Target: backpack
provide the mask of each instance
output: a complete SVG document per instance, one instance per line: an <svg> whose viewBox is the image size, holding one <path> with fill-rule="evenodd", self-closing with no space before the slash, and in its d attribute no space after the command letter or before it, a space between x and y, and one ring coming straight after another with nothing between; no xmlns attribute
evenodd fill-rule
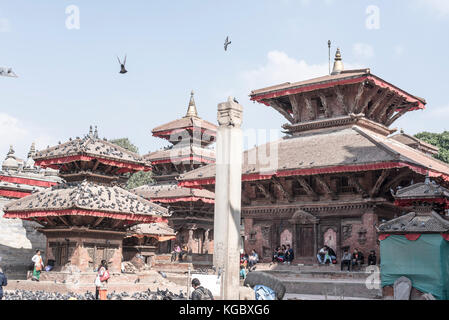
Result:
<svg viewBox="0 0 449 320"><path fill-rule="evenodd" d="M104 270L106 271L102 274L104 275L100 277L100 281L102 282L107 281L110 277L109 271L108 270Z"/></svg>
<svg viewBox="0 0 449 320"><path fill-rule="evenodd" d="M211 292L203 287L199 287L199 288L195 290L195 294L197 295L199 299L197 300L213 300L213 296Z"/></svg>

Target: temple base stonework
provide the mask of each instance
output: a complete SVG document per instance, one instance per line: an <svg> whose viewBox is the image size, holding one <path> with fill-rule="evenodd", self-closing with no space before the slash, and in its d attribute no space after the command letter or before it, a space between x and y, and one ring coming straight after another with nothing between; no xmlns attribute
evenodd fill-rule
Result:
<svg viewBox="0 0 449 320"><path fill-rule="evenodd" d="M50 260L54 260L55 264L55 271L59 271L68 266L74 266L82 272L92 271L98 267L102 260L106 260L110 271L113 272L120 272L122 259L122 243L125 233L123 232L112 231L94 230L86 228L71 228L69 229L44 229L40 230L47 236L46 264Z"/></svg>

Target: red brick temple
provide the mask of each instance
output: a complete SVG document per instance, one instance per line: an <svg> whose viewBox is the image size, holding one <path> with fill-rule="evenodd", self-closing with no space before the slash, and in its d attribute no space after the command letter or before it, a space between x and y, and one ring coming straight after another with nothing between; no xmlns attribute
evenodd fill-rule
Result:
<svg viewBox="0 0 449 320"><path fill-rule="evenodd" d="M170 226L174 228L177 234L176 242L181 246L186 244L191 254L211 254L213 250L213 235L214 193L210 191L179 187L176 180L182 174L215 162L215 153L213 149L208 148L215 140L217 126L200 118L197 111L193 92L192 92L186 116L158 127L152 130L152 135L169 141L171 146L144 156L152 165L155 184L143 186L132 190L138 195L169 208L172 214L169 220Z"/></svg>
<svg viewBox="0 0 449 320"><path fill-rule="evenodd" d="M398 137L390 137L396 130L389 127L398 119L409 112L424 109L426 103L424 99L417 97L371 73L370 69L344 70L341 55L338 49L333 74L309 80L293 83L286 83L252 91L250 95L251 99L279 112L288 121L283 127L286 136L280 139L244 152L242 175L242 215L245 231L244 247L246 252L256 248L263 261L271 261L273 251L278 245L292 244L297 262L315 262L317 252L325 243L333 248L340 258L345 248L352 250L357 248L367 255L370 250L379 250L375 226L382 220L390 220L402 214L401 209L395 206L391 191L414 182L423 182L427 173L444 187L449 186L449 166L431 157L435 150L414 138L406 142ZM179 186L215 191L215 165L211 164L184 174L180 178ZM258 154L269 154L272 161L268 165L257 158Z"/></svg>
<svg viewBox="0 0 449 320"><path fill-rule="evenodd" d="M35 164L43 168L52 168L58 170L60 177L64 178L65 182L7 204L4 209L5 213L4 218L28 220L34 221L43 226L40 230L47 237L46 260L55 260L55 271L60 270L68 264L78 267L80 271L92 271L103 259L109 262L110 270L114 272L119 271L122 260L122 242L129 227L143 223L164 222L168 213L166 209L121 188L117 185L127 179L126 173L150 170L150 164L138 155L98 137L97 129L94 133L91 128L90 133L83 138L77 138L36 153L34 157Z"/></svg>

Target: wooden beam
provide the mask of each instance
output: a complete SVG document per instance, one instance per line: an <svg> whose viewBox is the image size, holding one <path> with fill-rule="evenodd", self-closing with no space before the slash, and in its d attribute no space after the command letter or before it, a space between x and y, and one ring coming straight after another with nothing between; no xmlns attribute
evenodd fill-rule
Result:
<svg viewBox="0 0 449 320"><path fill-rule="evenodd" d="M401 111L397 113L391 118L386 122L386 126L390 126L393 123L400 117L410 110L413 106L414 105L409 105L408 107L404 107Z"/></svg>
<svg viewBox="0 0 449 320"><path fill-rule="evenodd" d="M319 96L320 100L325 110L325 114L327 118L332 117L332 111L329 106L327 102L327 98L325 96L321 91L319 94Z"/></svg>
<svg viewBox="0 0 449 320"><path fill-rule="evenodd" d="M358 107L360 103L360 101L365 91L366 85L364 80L363 82L359 84L356 96L352 105L351 108L350 112L355 113L357 113Z"/></svg>
<svg viewBox="0 0 449 320"><path fill-rule="evenodd" d="M357 114L362 113L366 115L367 110L369 105L369 103L377 94L379 90L379 88L375 86L371 89L372 90L367 91L367 93L363 100L360 103Z"/></svg>
<svg viewBox="0 0 449 320"><path fill-rule="evenodd" d="M114 224L113 222L112 228L116 228L120 223L123 223L123 220L117 220Z"/></svg>
<svg viewBox="0 0 449 320"><path fill-rule="evenodd" d="M309 115L309 119L305 119L308 120L315 120L316 117L315 112L312 105L311 97L304 94L303 93L302 98L305 107L307 110Z"/></svg>
<svg viewBox="0 0 449 320"><path fill-rule="evenodd" d="M297 123L301 121L301 119L302 107L301 107L299 95L290 95L289 98L290 102L292 106L293 113L294 123Z"/></svg>
<svg viewBox="0 0 449 320"><path fill-rule="evenodd" d="M101 218L98 218L92 226L94 228L98 226L104 219L104 217L99 217Z"/></svg>
<svg viewBox="0 0 449 320"><path fill-rule="evenodd" d="M295 124L294 118L291 115L285 108L286 106L278 101L271 99L273 100L269 100L269 103L271 106L273 108L283 115L291 124Z"/></svg>
<svg viewBox="0 0 449 320"><path fill-rule="evenodd" d="M276 199L262 183L256 182L255 184L258 189L262 192L266 199L270 200L273 203L277 202L276 201Z"/></svg>
<svg viewBox="0 0 449 320"><path fill-rule="evenodd" d="M380 96L372 106L372 107L367 116L369 118L374 114L375 114L378 108L383 104L385 99L387 98L390 93L392 93L394 94L391 90L387 89L385 89L381 94Z"/></svg>
<svg viewBox="0 0 449 320"><path fill-rule="evenodd" d="M317 201L319 198L319 196L307 182L304 177L297 176L296 179L301 186L306 192L308 195L312 197L314 201Z"/></svg>
<svg viewBox="0 0 449 320"><path fill-rule="evenodd" d="M378 122L381 120L388 110L388 109L391 105L395 104L395 101L397 101L399 97L397 95L393 94L392 96L387 102L383 104L383 109L382 107L378 114L376 118L376 115L375 117Z"/></svg>
<svg viewBox="0 0 449 320"><path fill-rule="evenodd" d="M389 182L383 187L383 191L385 192L389 190L390 188L394 187L399 183L405 178L411 174L411 172L407 169L405 169L405 170L398 174Z"/></svg>
<svg viewBox="0 0 449 320"><path fill-rule="evenodd" d="M358 179L358 178L353 175L349 175L348 177L348 181L350 185L356 188L357 192L358 192L363 195L361 196L364 198L370 197L368 196L370 195L366 191L361 185Z"/></svg>
<svg viewBox="0 0 449 320"><path fill-rule="evenodd" d="M100 163L98 160L99 159L97 159L92 169L92 171L95 171L98 167Z"/></svg>
<svg viewBox="0 0 449 320"><path fill-rule="evenodd" d="M350 113L349 109L345 103L344 98L344 94L341 89L340 86L336 86L334 89L336 97L336 104L339 106L348 114Z"/></svg>
<svg viewBox="0 0 449 320"><path fill-rule="evenodd" d="M294 200L294 198L291 193L288 192L284 185L277 176L273 176L272 179L273 182L278 188L283 195L289 202L293 202Z"/></svg>
<svg viewBox="0 0 449 320"><path fill-rule="evenodd" d="M326 194L330 195L333 200L334 200L338 199L338 195L334 192L331 189L322 176L318 175L313 177L316 179L316 180L324 190Z"/></svg>
<svg viewBox="0 0 449 320"><path fill-rule="evenodd" d="M60 216L57 217L67 226L71 226L70 225L64 217Z"/></svg>
<svg viewBox="0 0 449 320"><path fill-rule="evenodd" d="M392 170L383 170L381 174L377 180L375 184L370 192L370 197L372 198L378 195L380 189L382 185L386 179L389 175L391 171Z"/></svg>
<svg viewBox="0 0 449 320"><path fill-rule="evenodd" d="M45 218L45 219L50 226L54 226L57 224L55 223L48 217Z"/></svg>

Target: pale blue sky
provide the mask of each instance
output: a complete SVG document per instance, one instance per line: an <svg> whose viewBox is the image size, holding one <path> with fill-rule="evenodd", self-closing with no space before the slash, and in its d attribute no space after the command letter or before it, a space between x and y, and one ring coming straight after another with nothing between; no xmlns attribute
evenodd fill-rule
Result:
<svg viewBox="0 0 449 320"><path fill-rule="evenodd" d="M283 117L265 106L248 102L250 90L287 81L297 81L326 74L327 70L327 40L340 47L347 67L370 67L373 73L411 93L426 98L428 102L427 110L409 114L393 125L412 133L424 130L439 132L449 128L448 63L449 0L443 0L282 0L213 1L199 0L159 1L151 0L114 1L73 0L0 1L0 66L11 66L20 78L0 78L0 161L5 156L9 144L13 144L19 156L25 156L32 141L37 140L39 149L87 133L90 124L98 125L100 136L109 138L128 137L139 147L141 154L158 149L167 143L151 136L151 128L185 115L191 89L196 92L195 98L200 116L215 123L217 103L227 100L227 95L235 95L244 107L244 129L279 129L284 122ZM67 30L65 23L67 17L65 10L68 5L77 5L80 10L80 30ZM372 31L366 28L366 9L370 4L380 8L380 28ZM127 75L120 75L116 55L128 54ZM223 49L223 41L228 34L233 41L227 53Z"/></svg>

